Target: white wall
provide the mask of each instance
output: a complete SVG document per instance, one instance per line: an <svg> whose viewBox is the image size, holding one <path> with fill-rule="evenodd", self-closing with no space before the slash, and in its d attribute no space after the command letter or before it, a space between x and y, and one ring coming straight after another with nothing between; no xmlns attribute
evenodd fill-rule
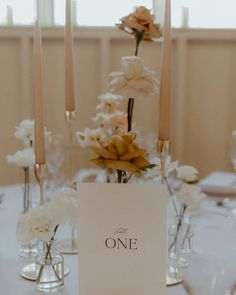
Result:
<svg viewBox="0 0 236 295"><path fill-rule="evenodd" d="M171 117L172 135L172 155L183 163L193 164L200 170L202 176L215 169L231 170L227 147L232 129L236 128L236 62L234 56L236 56L236 30L175 30L173 44L173 73ZM9 28L3 26L0 30L0 113L1 117L0 132L0 183L14 183L22 180L22 172L17 168L6 163L5 155L16 151L20 144L13 138L14 126L23 119L33 116L32 107L32 27ZM92 125L88 118L93 115L95 110L96 97L105 89L105 84L108 72L119 69L120 56L133 54L134 42L124 33L112 28L75 28L75 74L77 105L77 120L75 129L81 129ZM45 124L52 132L65 134L64 109L64 45L62 28L44 28L42 32L43 42L43 77L45 101ZM135 108L135 122L147 132L157 132L157 115L158 109L157 100L138 101ZM141 45L140 54L148 67L155 69L159 78L161 57L161 42L152 43L146 42ZM85 167L89 165L89 152L75 146L75 168Z"/></svg>

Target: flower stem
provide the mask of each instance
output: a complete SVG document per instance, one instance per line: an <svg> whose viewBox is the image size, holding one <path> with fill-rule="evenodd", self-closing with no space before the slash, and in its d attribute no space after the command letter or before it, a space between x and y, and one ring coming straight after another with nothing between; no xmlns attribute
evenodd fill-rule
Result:
<svg viewBox="0 0 236 295"><path fill-rule="evenodd" d="M52 261L51 250L51 248L52 244L47 242L45 243L46 247L45 261L47 261L47 260L49 256L50 261ZM40 282L42 275L44 267L44 265L41 265L39 271L38 275L37 276L37 282ZM60 225L57 225L54 230L54 234L52 238L51 237L51 242L53 241L56 234L57 230L59 226ZM57 278L60 280L60 278L57 273L56 270L52 264L52 266L53 270Z"/></svg>
<svg viewBox="0 0 236 295"><path fill-rule="evenodd" d="M132 178L133 174L132 173L127 177L125 182L128 183L131 178Z"/></svg>
<svg viewBox="0 0 236 295"><path fill-rule="evenodd" d="M24 175L25 173L24 182L24 191L23 208L23 213L27 213L29 209L29 167L25 167L23 168L24 170Z"/></svg>
<svg viewBox="0 0 236 295"><path fill-rule="evenodd" d="M191 225L189 224L187 229L182 243L182 247L184 247L185 242L187 238L190 233L190 231ZM191 243L189 239L189 246L191 249Z"/></svg>
<svg viewBox="0 0 236 295"><path fill-rule="evenodd" d="M178 217L178 212L176 204L174 198L172 191L166 176L165 175L164 179L166 183L168 191L170 195L173 206L176 214Z"/></svg>
<svg viewBox="0 0 236 295"><path fill-rule="evenodd" d="M138 54L138 51L140 43L143 38L143 36L144 32L142 31L143 32L137 31L135 34L136 43L135 52L135 56L139 55Z"/></svg>
<svg viewBox="0 0 236 295"><path fill-rule="evenodd" d="M122 183L122 171L121 170L117 170L118 183Z"/></svg>
<svg viewBox="0 0 236 295"><path fill-rule="evenodd" d="M132 130L132 120L133 114L134 102L134 98L129 98L128 103L127 114L128 128L128 132Z"/></svg>
<svg viewBox="0 0 236 295"><path fill-rule="evenodd" d="M177 241L179 233L180 230L182 225L185 212L187 208L186 204L185 206L184 204L183 206L180 210L180 214L176 215L178 216L178 220L176 233L173 241L169 247L169 252L173 247L174 245L175 247L175 251L177 247Z"/></svg>

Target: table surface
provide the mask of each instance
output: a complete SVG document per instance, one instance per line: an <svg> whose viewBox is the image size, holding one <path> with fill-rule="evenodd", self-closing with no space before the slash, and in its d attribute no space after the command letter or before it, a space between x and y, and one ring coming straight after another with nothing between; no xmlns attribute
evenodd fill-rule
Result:
<svg viewBox="0 0 236 295"><path fill-rule="evenodd" d="M15 186L0 187L0 195L3 195L3 199L0 205L0 231L1 235L0 250L0 281L1 283L0 294L19 295L28 295L43 294L36 290L35 283L24 279L20 276L20 272L23 267L31 262L32 260L22 258L18 256L19 248L16 239L16 227L17 219L21 213L22 207L22 185L13 185ZM74 295L78 295L78 278L77 255L64 255L65 262L71 270L69 275L65 277L65 285L63 289L53 294ZM177 285L179 286L168 287L166 291L166 295L185 295L187 294L182 285ZM70 234L69 227L64 226L58 234L58 238L68 238Z"/></svg>

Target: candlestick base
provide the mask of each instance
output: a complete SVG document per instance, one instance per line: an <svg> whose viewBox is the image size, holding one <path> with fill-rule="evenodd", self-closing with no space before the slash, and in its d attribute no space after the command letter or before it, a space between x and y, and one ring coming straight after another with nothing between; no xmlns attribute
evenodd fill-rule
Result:
<svg viewBox="0 0 236 295"><path fill-rule="evenodd" d="M35 263L33 263L25 266L21 271L21 273L20 273L23 278L30 281L36 281L37 277L37 275L38 271L36 267L37 267ZM70 271L69 267L66 265L64 265L64 276L68 275Z"/></svg>
<svg viewBox="0 0 236 295"><path fill-rule="evenodd" d="M65 120L67 123L71 123L71 122L75 121L76 117L76 113L77 112L73 111L66 110L65 115Z"/></svg>
<svg viewBox="0 0 236 295"><path fill-rule="evenodd" d="M167 287L177 285L181 283L183 281L181 280L183 279L179 278L170 277L169 274L166 274L166 285Z"/></svg>
<svg viewBox="0 0 236 295"><path fill-rule="evenodd" d="M159 154L165 154L165 155L169 153L170 147L170 141L168 140L159 140L161 139L157 140L157 150Z"/></svg>

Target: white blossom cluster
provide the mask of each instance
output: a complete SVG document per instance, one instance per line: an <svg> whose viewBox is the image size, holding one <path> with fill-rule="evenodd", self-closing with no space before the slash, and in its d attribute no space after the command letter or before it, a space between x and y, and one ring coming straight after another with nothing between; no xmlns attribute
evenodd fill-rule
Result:
<svg viewBox="0 0 236 295"><path fill-rule="evenodd" d="M76 196L76 191L72 189L68 188L62 188L54 193L51 201L48 205L30 209L27 213L21 215L18 222L17 229L17 238L18 242L22 245L27 245L30 240L37 239L45 242L49 242L53 238L55 234L56 227L67 222L73 223L74 225L76 219L77 203Z"/></svg>
<svg viewBox="0 0 236 295"><path fill-rule="evenodd" d="M27 168L31 169L33 166L35 162L35 155L33 147L34 147L34 121L29 119L24 119L19 125L15 127L15 132L14 134L16 139L17 139L23 142L24 148L20 150L18 150L15 154L6 156L7 162L15 165L19 167ZM51 133L45 128L45 138L49 137Z"/></svg>
<svg viewBox="0 0 236 295"><path fill-rule="evenodd" d="M121 71L109 73L108 91L98 97L99 101L98 105L96 107L96 115L91 118L97 127L92 129L86 128L82 131L75 133L81 147L86 148L98 145L98 141L103 139L108 135L126 131L127 127L127 113L119 109L122 100L129 98L133 98L135 99L154 96L158 94L159 90L159 82L155 77L155 73L144 66L140 57L134 56L121 57Z"/></svg>

